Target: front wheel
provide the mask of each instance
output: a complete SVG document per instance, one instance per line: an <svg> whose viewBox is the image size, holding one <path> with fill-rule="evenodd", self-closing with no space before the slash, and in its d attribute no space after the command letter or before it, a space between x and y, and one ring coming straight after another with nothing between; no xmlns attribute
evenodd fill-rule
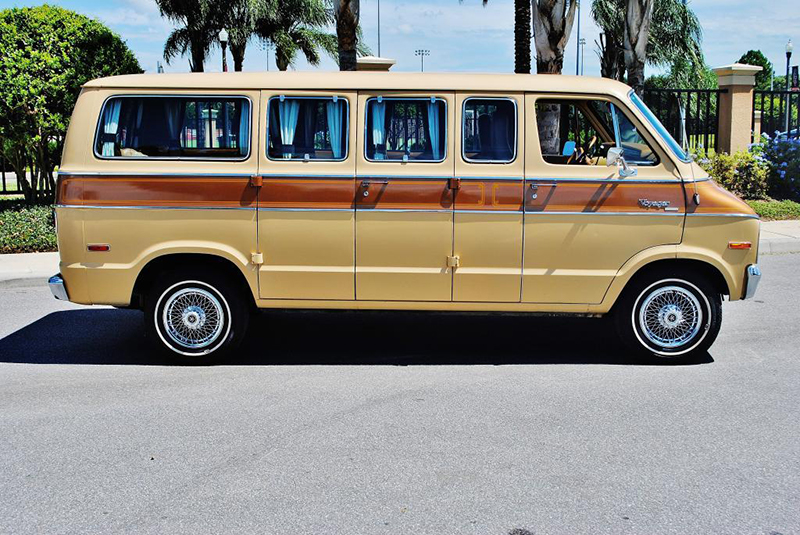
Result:
<svg viewBox="0 0 800 535"><path fill-rule="evenodd" d="M639 356L658 363L675 362L689 362L704 354L717 337L721 326L721 296L705 279L697 277L663 275L635 281L625 292L615 313L618 333L627 346Z"/></svg>
<svg viewBox="0 0 800 535"><path fill-rule="evenodd" d="M208 364L218 361L220 357L234 349L241 342L247 327L249 313L240 292L223 277L212 271L188 274L175 271L165 274L155 283L146 297L145 318L150 338L162 348L167 350L167 354L171 359L183 364Z"/></svg>

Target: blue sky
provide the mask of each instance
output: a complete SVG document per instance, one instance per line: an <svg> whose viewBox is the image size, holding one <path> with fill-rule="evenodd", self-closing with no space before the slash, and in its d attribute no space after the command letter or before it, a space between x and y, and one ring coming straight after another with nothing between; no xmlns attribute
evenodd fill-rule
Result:
<svg viewBox="0 0 800 535"><path fill-rule="evenodd" d="M397 60L395 71L419 70L419 59L414 56L414 49L423 48L432 51L425 63L425 71L513 72L513 0L491 0L484 8L479 0L435 0L381 0L381 55ZM785 70L785 43L790 37L798 46L792 61L800 64L800 11L797 0L773 0L758 2L750 0L689 0L704 28L704 50L707 61L711 67L732 63L749 49L761 49L773 63L778 74ZM50 0L50 4L57 4L101 20L122 36L136 54L145 70L154 71L171 28L170 23L162 19L153 0ZM590 1L585 1L581 19L581 31L587 42L585 49L585 75L599 75L599 68L595 43L599 31L589 17ZM361 17L365 40L377 56L377 0L362 0ZM265 70L266 55L254 42L248 49L244 70ZM564 73L575 73L577 34L574 28L565 57ZM186 58L178 58L164 68L169 72L181 72L189 70ZM221 70L220 52L215 50L206 64L206 71ZM45 2L0 0L0 7L37 5ZM337 67L326 57L320 68L330 70ZM296 66L299 71L311 68L302 59ZM270 59L270 68L275 69L274 59Z"/></svg>

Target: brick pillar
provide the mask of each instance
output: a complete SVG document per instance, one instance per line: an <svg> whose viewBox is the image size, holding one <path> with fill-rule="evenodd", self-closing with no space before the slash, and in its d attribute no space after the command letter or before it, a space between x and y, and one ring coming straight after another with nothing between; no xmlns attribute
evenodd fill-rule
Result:
<svg viewBox="0 0 800 535"><path fill-rule="evenodd" d="M727 93L721 93L718 114L719 118L718 133L718 151L730 153L746 149L751 142L752 136L751 130L753 114L753 95L756 73L762 70L763 67L740 64L734 64L713 69L717 75L720 89L727 89Z"/></svg>

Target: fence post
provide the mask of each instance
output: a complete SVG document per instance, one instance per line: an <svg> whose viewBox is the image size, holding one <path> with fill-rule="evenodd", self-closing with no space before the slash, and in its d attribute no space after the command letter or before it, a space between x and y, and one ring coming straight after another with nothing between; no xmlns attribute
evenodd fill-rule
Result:
<svg viewBox="0 0 800 535"><path fill-rule="evenodd" d="M713 69L718 78L719 89L728 90L721 93L718 114L719 120L718 137L718 150L722 152L731 153L748 148L752 138L751 130L753 115L753 94L755 83L755 76L763 67L742 64L738 63Z"/></svg>

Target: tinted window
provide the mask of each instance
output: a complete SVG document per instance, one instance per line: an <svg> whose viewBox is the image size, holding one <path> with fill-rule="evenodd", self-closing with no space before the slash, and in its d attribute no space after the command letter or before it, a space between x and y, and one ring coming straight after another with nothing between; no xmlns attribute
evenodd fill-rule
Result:
<svg viewBox="0 0 800 535"><path fill-rule="evenodd" d="M536 106L537 125L542 153L545 160L549 163L575 165L604 165L608 149L615 146L623 149L623 155L628 164L641 166L654 165L658 162L657 156L635 125L625 113L612 103L601 100L560 100L538 100Z"/></svg>
<svg viewBox="0 0 800 535"><path fill-rule="evenodd" d="M275 97L269 100L268 133L268 156L273 159L343 160L347 157L348 123L348 101L342 97L319 98Z"/></svg>
<svg viewBox="0 0 800 535"><path fill-rule="evenodd" d="M417 99L373 98L367 101L366 118L367 127L365 149L367 159L375 161L390 160L402 160L432 162L439 162L445 160L446 126L446 103L440 99L421 98Z"/></svg>
<svg viewBox="0 0 800 535"><path fill-rule="evenodd" d="M514 103L510 100L504 99L484 99L472 98L465 101L463 115L463 155L465 160L480 162L510 162L515 158L516 146L516 111Z"/></svg>
<svg viewBox="0 0 800 535"><path fill-rule="evenodd" d="M150 157L245 158L249 151L250 104L245 98L181 97L159 97L114 97L106 101L100 120L96 141L96 154L108 158L146 158Z"/></svg>

